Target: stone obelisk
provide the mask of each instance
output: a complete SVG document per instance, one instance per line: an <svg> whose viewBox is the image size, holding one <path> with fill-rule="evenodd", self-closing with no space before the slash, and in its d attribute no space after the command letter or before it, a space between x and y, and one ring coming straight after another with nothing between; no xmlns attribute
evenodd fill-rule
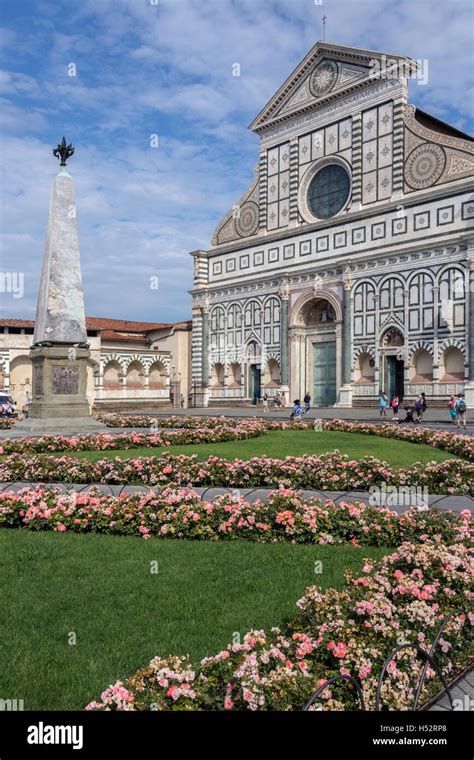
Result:
<svg viewBox="0 0 474 760"><path fill-rule="evenodd" d="M32 381L32 400L29 410L28 419L18 424L15 428L33 431L71 431L90 430L105 427L91 416L86 394L87 388L87 368L90 355L87 339L74 188L72 177L66 169L66 161L74 152L74 147L63 138L62 142L52 153L60 159L60 171L54 178L51 198L42 272L38 297L33 344L30 349L30 357L33 366Z"/></svg>

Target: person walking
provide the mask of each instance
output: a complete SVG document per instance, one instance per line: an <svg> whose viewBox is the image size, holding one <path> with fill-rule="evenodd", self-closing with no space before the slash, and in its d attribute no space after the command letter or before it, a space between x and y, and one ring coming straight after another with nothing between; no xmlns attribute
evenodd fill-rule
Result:
<svg viewBox="0 0 474 760"><path fill-rule="evenodd" d="M277 409L279 409L281 406L280 392L278 391L277 390L275 396L274 400L274 404Z"/></svg>
<svg viewBox="0 0 474 760"><path fill-rule="evenodd" d="M268 413L269 412L268 401L269 400L268 397L267 393L265 392L263 396L263 411Z"/></svg>
<svg viewBox="0 0 474 760"><path fill-rule="evenodd" d="M399 396L395 394L392 398L391 405L393 417L392 416L393 421L398 421L399 419L399 411L400 401Z"/></svg>
<svg viewBox="0 0 474 760"><path fill-rule="evenodd" d="M456 400L454 396L452 394L448 403L450 414L451 419L453 424L456 424L457 417L456 404Z"/></svg>
<svg viewBox="0 0 474 760"><path fill-rule="evenodd" d="M311 396L308 391L307 391L304 397L305 411L306 414L309 414L310 410L311 398Z"/></svg>
<svg viewBox="0 0 474 760"><path fill-rule="evenodd" d="M467 406L463 394L458 394L458 397L455 403L456 415L456 426L460 428L462 423L463 428L466 429L467 419Z"/></svg>
<svg viewBox="0 0 474 760"><path fill-rule="evenodd" d="M418 397L415 403L415 408L417 415L416 423L421 423L422 419L427 407L425 394L421 393Z"/></svg>
<svg viewBox="0 0 474 760"><path fill-rule="evenodd" d="M282 392L280 398L280 402L282 408L286 407L286 400L284 392Z"/></svg>
<svg viewBox="0 0 474 760"><path fill-rule="evenodd" d="M388 398L384 391L382 391L379 397L380 418L385 417L386 417L386 410L388 402Z"/></svg>

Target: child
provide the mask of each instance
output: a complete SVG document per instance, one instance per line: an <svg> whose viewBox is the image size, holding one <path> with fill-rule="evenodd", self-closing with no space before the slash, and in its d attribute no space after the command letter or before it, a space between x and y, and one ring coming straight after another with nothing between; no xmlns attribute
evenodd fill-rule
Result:
<svg viewBox="0 0 474 760"><path fill-rule="evenodd" d="M394 395L391 402L391 406L393 414L393 421L398 421L399 417L399 409L400 401L398 396Z"/></svg>

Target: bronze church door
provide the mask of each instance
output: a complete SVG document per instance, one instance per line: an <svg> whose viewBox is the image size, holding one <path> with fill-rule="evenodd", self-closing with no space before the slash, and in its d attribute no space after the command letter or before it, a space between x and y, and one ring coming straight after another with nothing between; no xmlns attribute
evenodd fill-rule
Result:
<svg viewBox="0 0 474 760"><path fill-rule="evenodd" d="M399 397L400 401L402 401L404 396L404 361L399 359L395 356L388 356L387 358L388 396L390 401L395 394Z"/></svg>
<svg viewBox="0 0 474 760"><path fill-rule="evenodd" d="M336 383L336 340L323 342L313 343L313 402L318 405L333 405L336 401L337 386Z"/></svg>

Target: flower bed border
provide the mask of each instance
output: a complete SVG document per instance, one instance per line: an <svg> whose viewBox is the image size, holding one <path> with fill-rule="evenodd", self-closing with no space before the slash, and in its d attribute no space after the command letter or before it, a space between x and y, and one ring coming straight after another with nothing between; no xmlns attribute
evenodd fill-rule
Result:
<svg viewBox="0 0 474 760"><path fill-rule="evenodd" d="M297 604L299 610L290 621L285 632L273 628L269 637L262 631L251 631L245 635L243 644L232 644L214 656L204 658L195 669L186 656L157 657L122 683L118 682L101 693L101 702L93 701L85 707L92 710L302 710L318 687L324 687L316 709L331 710L357 709L353 690L327 681L337 676L352 676L362 685L364 703L370 711L378 708L376 698L389 651L391 663L380 691L385 708L407 710L417 696L421 697L425 706L438 690L432 669L427 669L428 683L419 694L417 688L425 675L424 658L413 657L413 643L417 652L430 652L442 629L437 661L446 680L451 681L454 672L457 679L467 663L470 632L463 610L473 595L468 589L473 570L467 561L468 549L464 544L446 544L430 541L423 545L404 542L396 551L377 562L366 560L360 577L354 578L351 572L346 572L346 587L341 591L309 587ZM470 623L474 622L474 615L469 614Z"/></svg>
<svg viewBox="0 0 474 760"><path fill-rule="evenodd" d="M366 490L368 486L421 488L432 494L470 494L474 480L474 463L454 459L424 465L417 463L406 469L394 470L386 463L372 457L353 460L335 450L319 456L287 457L283 460L262 456L247 460L228 460L211 456L204 462L198 461L197 455L175 455L165 452L156 457L106 458L91 462L84 458L43 454L27 457L14 453L0 460L0 482L24 481L43 482L125 484L132 483L153 486L174 485L180 487L223 486L233 488L264 487L276 487L280 484L290 487L328 491L339 490L345 491Z"/></svg>
<svg viewBox="0 0 474 760"><path fill-rule="evenodd" d="M103 692L101 702L91 702L86 709L109 710L151 709L155 710L302 709L317 686L324 686L319 709L355 709L353 693L326 682L335 675L351 675L360 679L368 709L374 709L375 667L384 654L367 632L368 643L360 651L361 636L353 631L350 616L367 621L371 630L383 625L381 636L393 636L400 619L417 630L418 645L427 646L425 633L452 614L473 595L467 589L467 546L471 544L470 513L454 514L414 511L401 515L355 503L322 504L320 499L302 500L298 493L279 488L273 505L255 503L251 505L231 494L217 499L210 505L188 491L168 489L169 494L129 494L125 498L99 496L90 491L71 495L40 487L17 494L0 493L0 526L33 530L50 529L62 532L68 529L84 532L100 532L150 537L149 520L157 527L161 517L178 521L178 530L163 535L181 538L210 538L210 534L184 535L198 512L212 519L211 506L218 509L216 539L277 540L306 543L346 543L391 546L406 538L396 552L377 562L366 560L361 577L354 579L348 571L345 590L308 588L298 604L300 611L289 623L287 634L273 628L270 640L260 631L247 633L242 644L232 645L215 656L202 659L197 680L186 657L176 656L154 660L127 680L125 687L120 681ZM405 709L414 692L405 696L403 678L414 671L420 679L425 673L413 658L406 665L397 659L381 692L390 709ZM446 676L451 666L444 652L452 650L456 668L464 665L466 632L464 615L452 618L442 635L440 660ZM263 522L272 510L277 537L268 535ZM331 536L324 521L330 514L341 534ZM422 693L425 703L431 694L433 683ZM349 620L342 614L348 603L352 604ZM311 541L299 532L302 527L309 530ZM397 607L407 594L405 609ZM236 532L226 532L231 520ZM251 535L254 526L260 530L260 536ZM317 524L323 522L323 532L318 535ZM354 525L361 527L358 537ZM278 666L283 658L286 668Z"/></svg>
<svg viewBox="0 0 474 760"><path fill-rule="evenodd" d="M221 417L211 418L174 416L163 418L144 416L125 418L113 416L101 418L110 427L121 427L125 419L133 423L132 427L145 427L154 432L145 433L92 434L69 436L47 435L35 438L0 439L0 453L35 453L71 450L86 450L93 451L147 447L160 447L175 444L194 444L232 440L241 440L262 435L269 431L280 430L311 429L315 425L305 422L295 423L265 420L257 417L240 419ZM344 421L337 419L320 421L322 430L353 433L394 439L421 445L427 445L453 454L469 461L474 461L474 446L472 437L448 431L437 431L426 428L407 428L394 425ZM175 429L169 432L158 432L157 427Z"/></svg>
<svg viewBox="0 0 474 760"><path fill-rule="evenodd" d="M248 502L238 494L224 494L209 501L201 500L200 495L189 489L167 488L160 492L134 493L117 496L105 495L93 489L83 492L65 493L53 488L38 486L34 489L25 488L16 493L0 492L0 527L53 531L138 536L148 540L151 536L195 540L246 540L264 543L286 542L304 544L332 544L351 543L356 546L396 546L404 541L425 541L429 539L453 542L466 541L472 534L470 524L472 516L470 510L464 510L459 514L414 508L400 515L390 510L356 502L323 500L317 497L304 498L300 491L281 488L270 493L265 501Z"/></svg>

